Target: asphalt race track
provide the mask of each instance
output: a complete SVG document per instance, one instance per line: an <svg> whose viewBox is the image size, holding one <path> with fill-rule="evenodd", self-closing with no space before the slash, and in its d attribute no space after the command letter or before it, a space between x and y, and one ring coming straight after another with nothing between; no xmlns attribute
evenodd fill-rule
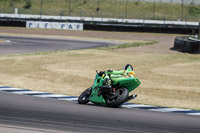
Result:
<svg viewBox="0 0 200 133"><path fill-rule="evenodd" d="M2 128L13 126L12 131L20 129L26 129L26 133L33 132L25 128L30 128L39 129L36 131L46 132L46 130L53 132L63 131L64 132L75 132L110 133L169 133L200 133L200 116L193 116L182 114L168 113L156 112L138 109L116 108L110 108L101 106L93 105L81 105L74 101L61 101L52 99L44 98L13 94L5 92L0 92L0 133L3 132ZM57 50L66 48L67 49L78 49L83 48L94 47L94 43L89 42L75 41L70 40L68 41L64 40L50 39L21 38L15 37L6 37L3 39L11 40L12 43L8 46L1 44L0 47L0 54L14 54L21 53L34 52L40 50L40 45L42 51ZM109 44L101 43L96 43L95 46L104 46ZM14 48L19 46L20 49ZM57 47L53 45L57 45ZM31 47L29 50L29 46Z"/></svg>
<svg viewBox="0 0 200 133"><path fill-rule="evenodd" d="M80 41L81 40L64 39L46 38L24 37L14 36L4 36L0 35L0 39L8 40L8 42L1 42L0 45L0 55L5 54L21 54L28 53L43 52L47 51L66 50L70 50L79 49L92 48L106 46L110 46L114 44L102 42Z"/></svg>
<svg viewBox="0 0 200 133"><path fill-rule="evenodd" d="M80 132L93 132L98 133L107 132L111 133L132 132L136 133L139 132L143 133L148 132L154 133L157 132L175 132L196 133L200 132L200 117L177 114L154 112L136 109L135 110L131 110L123 108L111 108L99 106L91 105L80 105L75 102L69 102L50 99L44 98L40 98L28 96L12 94L3 92L0 92L0 124L12 125L21 127L28 127L44 129L48 129L57 131Z"/></svg>

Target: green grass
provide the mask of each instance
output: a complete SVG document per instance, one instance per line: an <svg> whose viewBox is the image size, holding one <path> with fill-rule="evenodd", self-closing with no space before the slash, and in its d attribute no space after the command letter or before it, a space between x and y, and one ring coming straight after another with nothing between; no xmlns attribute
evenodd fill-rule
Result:
<svg viewBox="0 0 200 133"><path fill-rule="evenodd" d="M134 47L136 47L146 45L152 45L158 42L154 41L151 41L149 42L141 42L129 43L118 45L112 46L111 49L125 48Z"/></svg>
<svg viewBox="0 0 200 133"><path fill-rule="evenodd" d="M104 50L111 50L123 48L136 47L146 45L152 45L158 43L155 41L149 41L147 42L138 42L126 43L118 45L114 45L109 47L101 47L95 49Z"/></svg>
<svg viewBox="0 0 200 133"><path fill-rule="evenodd" d="M139 19L143 19L176 20L180 19L190 21L200 21L200 5L183 5L183 15L182 12L182 5L180 4L155 3L157 4L146 2L137 2L127 1L127 5L125 1L107 0L99 0L99 4L97 0L43 0L42 7L41 11L41 0L15 0L12 4L12 0L0 0L0 8L1 12L13 12L15 8L19 8L19 13L34 14L39 14L41 13L47 15L61 15L66 16L68 15L73 16L96 17L105 17L120 18ZM99 11L97 11L97 7L99 7Z"/></svg>

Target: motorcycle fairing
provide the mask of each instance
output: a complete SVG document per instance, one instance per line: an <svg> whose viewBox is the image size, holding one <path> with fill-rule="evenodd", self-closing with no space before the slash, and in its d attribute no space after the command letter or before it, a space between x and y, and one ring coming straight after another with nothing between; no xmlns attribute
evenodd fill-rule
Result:
<svg viewBox="0 0 200 133"><path fill-rule="evenodd" d="M104 82L104 79L101 77L97 75L96 75L94 83L92 90L92 93L89 98L89 101L93 102L93 103L106 104L105 99L101 96L103 95L99 95L99 90L101 85L102 86Z"/></svg>

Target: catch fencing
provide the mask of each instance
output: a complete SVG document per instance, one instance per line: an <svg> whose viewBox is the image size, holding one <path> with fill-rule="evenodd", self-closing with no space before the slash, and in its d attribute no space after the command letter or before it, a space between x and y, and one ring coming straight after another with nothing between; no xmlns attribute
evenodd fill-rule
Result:
<svg viewBox="0 0 200 133"><path fill-rule="evenodd" d="M142 2L158 2L162 3L177 4L187 4L200 5L200 0L130 0L128 1Z"/></svg>
<svg viewBox="0 0 200 133"><path fill-rule="evenodd" d="M175 21L192 21L196 22L200 21L200 0L0 0L0 19L2 13L19 14L45 15L56 16L60 16L60 17L64 16L85 17L89 17L93 18L97 17L104 18L130 19L154 20Z"/></svg>

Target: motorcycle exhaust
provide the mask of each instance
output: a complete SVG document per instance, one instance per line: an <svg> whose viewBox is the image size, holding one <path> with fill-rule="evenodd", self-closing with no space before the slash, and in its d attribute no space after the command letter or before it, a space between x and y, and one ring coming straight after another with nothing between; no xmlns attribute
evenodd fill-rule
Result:
<svg viewBox="0 0 200 133"><path fill-rule="evenodd" d="M127 100L126 102L136 98L137 96L137 94L132 94L134 95L130 95Z"/></svg>

